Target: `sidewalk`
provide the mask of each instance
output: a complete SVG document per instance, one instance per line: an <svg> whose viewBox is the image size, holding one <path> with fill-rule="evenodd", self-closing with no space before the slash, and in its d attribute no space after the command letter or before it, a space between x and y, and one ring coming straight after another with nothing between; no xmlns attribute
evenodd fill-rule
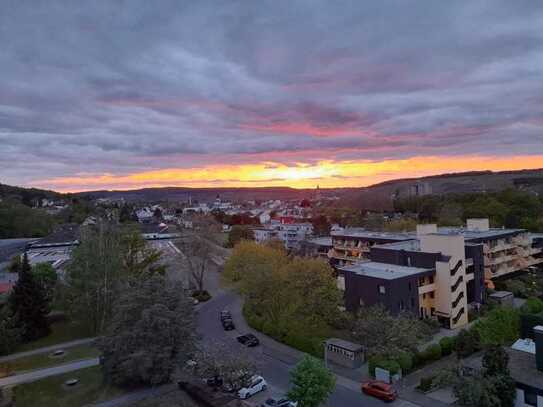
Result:
<svg viewBox="0 0 543 407"><path fill-rule="evenodd" d="M0 387L32 382L51 376L62 374L81 369L98 365L99 363L99 358L94 358L90 359L86 359L65 364L53 367L35 370L29 372L7 377L0 380Z"/></svg>
<svg viewBox="0 0 543 407"><path fill-rule="evenodd" d="M68 342L61 343L28 351L11 354L6 356L0 357L0 363L11 361L20 358L34 355L44 353L48 353L60 349L65 349L77 346L86 344L91 343L98 338L94 337L89 338L85 338Z"/></svg>

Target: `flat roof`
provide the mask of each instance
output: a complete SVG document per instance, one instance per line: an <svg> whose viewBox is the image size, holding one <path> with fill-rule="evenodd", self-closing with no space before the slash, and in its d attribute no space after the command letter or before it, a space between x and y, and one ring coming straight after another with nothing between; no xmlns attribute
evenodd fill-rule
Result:
<svg viewBox="0 0 543 407"><path fill-rule="evenodd" d="M417 238L412 240L407 240L398 242L388 243L372 246L375 248L385 248L391 250L399 250L416 251L420 251L420 242Z"/></svg>
<svg viewBox="0 0 543 407"><path fill-rule="evenodd" d="M340 270L352 272L358 275L388 280L396 279L434 271L433 269L404 266L392 264L368 261L369 262L359 262L349 266L340 267Z"/></svg>
<svg viewBox="0 0 543 407"><path fill-rule="evenodd" d="M316 245L323 246L332 246L332 238L329 236L325 236L327 237L320 237L309 239L308 242Z"/></svg>
<svg viewBox="0 0 543 407"><path fill-rule="evenodd" d="M350 237L371 239L392 240L397 240L399 241L415 239L417 234L413 233L401 233L379 232L374 232L366 230L362 228L347 228L345 229L331 232L331 236L346 237Z"/></svg>
<svg viewBox="0 0 543 407"><path fill-rule="evenodd" d="M328 345L332 345L354 352L361 351L363 348L363 346L359 344L348 341L338 338L330 338L326 340L326 344Z"/></svg>
<svg viewBox="0 0 543 407"><path fill-rule="evenodd" d="M523 229L508 229L492 228L485 231L469 230L463 227L439 227L437 234L443 234L448 235L459 234L463 236L466 240L473 239L484 239L501 238L499 237L524 232L527 230Z"/></svg>

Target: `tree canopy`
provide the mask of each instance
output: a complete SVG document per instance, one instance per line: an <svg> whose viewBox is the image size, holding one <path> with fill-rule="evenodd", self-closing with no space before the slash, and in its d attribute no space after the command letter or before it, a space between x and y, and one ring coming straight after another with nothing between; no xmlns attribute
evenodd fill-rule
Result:
<svg viewBox="0 0 543 407"><path fill-rule="evenodd" d="M290 376L291 390L287 393L288 398L299 403L299 407L317 407L327 399L333 391L335 387L335 378L332 372L326 368L321 361L307 354L296 366L291 372Z"/></svg>

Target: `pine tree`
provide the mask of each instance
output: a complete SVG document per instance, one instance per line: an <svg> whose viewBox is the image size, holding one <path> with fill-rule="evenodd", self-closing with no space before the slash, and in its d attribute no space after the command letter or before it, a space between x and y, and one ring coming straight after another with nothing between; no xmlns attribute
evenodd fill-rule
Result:
<svg viewBox="0 0 543 407"><path fill-rule="evenodd" d="M23 327L22 338L23 341L31 341L48 335L50 331L47 315L49 312L49 305L44 288L33 276L29 262L25 252L19 272L19 278L13 289L9 299L9 305L12 312L17 317L19 324Z"/></svg>

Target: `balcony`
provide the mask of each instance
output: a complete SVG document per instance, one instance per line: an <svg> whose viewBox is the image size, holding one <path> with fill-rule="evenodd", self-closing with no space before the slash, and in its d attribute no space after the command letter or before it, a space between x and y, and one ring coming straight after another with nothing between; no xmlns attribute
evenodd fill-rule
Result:
<svg viewBox="0 0 543 407"><path fill-rule="evenodd" d="M435 283L431 283L433 284L429 284L423 285L418 287L418 294L420 295L435 291L436 289Z"/></svg>

